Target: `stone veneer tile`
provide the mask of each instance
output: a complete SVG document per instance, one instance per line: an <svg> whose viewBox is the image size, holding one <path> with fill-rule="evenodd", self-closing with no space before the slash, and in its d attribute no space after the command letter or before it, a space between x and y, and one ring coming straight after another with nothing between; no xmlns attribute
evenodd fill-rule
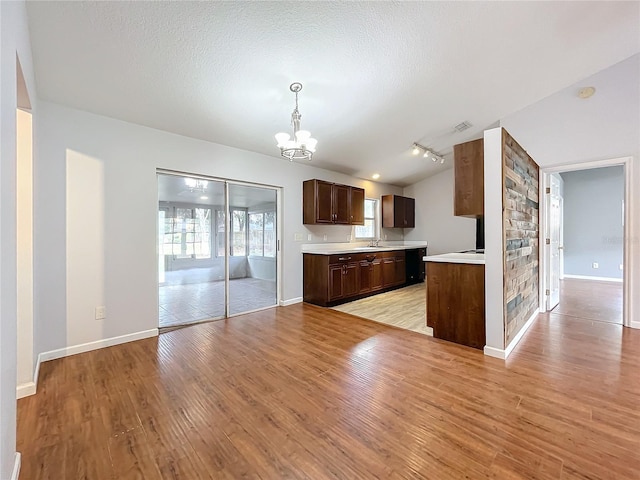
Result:
<svg viewBox="0 0 640 480"><path fill-rule="evenodd" d="M505 338L505 346L509 344L538 306L539 244L539 166L503 128L503 175L504 179L503 210L503 240L505 248L504 294Z"/></svg>

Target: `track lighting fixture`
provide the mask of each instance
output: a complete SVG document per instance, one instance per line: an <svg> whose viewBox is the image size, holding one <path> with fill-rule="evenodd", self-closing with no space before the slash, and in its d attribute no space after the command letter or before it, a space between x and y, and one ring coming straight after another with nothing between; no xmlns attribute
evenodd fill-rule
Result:
<svg viewBox="0 0 640 480"><path fill-rule="evenodd" d="M441 161L439 162L443 165L445 160L443 155L438 154L431 149L414 142L412 151L413 155L417 155L422 152L424 158L431 158L433 162Z"/></svg>

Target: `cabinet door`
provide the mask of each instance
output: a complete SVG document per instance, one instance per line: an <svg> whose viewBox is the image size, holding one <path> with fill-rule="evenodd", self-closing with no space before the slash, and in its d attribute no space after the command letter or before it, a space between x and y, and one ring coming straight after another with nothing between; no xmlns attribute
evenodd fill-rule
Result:
<svg viewBox="0 0 640 480"><path fill-rule="evenodd" d="M359 263L359 274L360 282L359 293L365 293L371 291L372 287L372 270L371 263L367 261L363 261Z"/></svg>
<svg viewBox="0 0 640 480"><path fill-rule="evenodd" d="M371 264L371 290L379 290L383 288L383 278L382 259L375 259Z"/></svg>
<svg viewBox="0 0 640 480"><path fill-rule="evenodd" d="M316 214L315 223L333 223L333 212L332 207L333 189L333 185L332 183L316 180L315 205L315 210Z"/></svg>
<svg viewBox="0 0 640 480"><path fill-rule="evenodd" d="M404 228L415 228L415 199L406 197L404 199L405 206L404 211Z"/></svg>
<svg viewBox="0 0 640 480"><path fill-rule="evenodd" d="M406 263L404 257L395 257L395 267L394 284L397 285L404 284L406 280Z"/></svg>
<svg viewBox="0 0 640 480"><path fill-rule="evenodd" d="M364 225L364 207L365 193L364 189L355 187L351 187L351 210L350 223L354 225Z"/></svg>
<svg viewBox="0 0 640 480"><path fill-rule="evenodd" d="M351 193L351 189L349 186L334 184L332 190L333 194L332 195L333 223L340 224L349 224L351 220L350 215Z"/></svg>
<svg viewBox="0 0 640 480"><path fill-rule="evenodd" d="M343 264L330 264L329 267L329 302L344 297L343 284Z"/></svg>
<svg viewBox="0 0 640 480"><path fill-rule="evenodd" d="M406 224L405 213L405 197L394 195L393 198L394 205L393 206L394 217L393 224L394 227L404 228Z"/></svg>
<svg viewBox="0 0 640 480"><path fill-rule="evenodd" d="M459 216L478 217L484 215L484 150L483 139L479 139L454 146L454 215Z"/></svg>
<svg viewBox="0 0 640 480"><path fill-rule="evenodd" d="M360 286L359 283L359 263L349 263L344 266L343 275L343 293L344 297L348 297L358 295Z"/></svg>
<svg viewBox="0 0 640 480"><path fill-rule="evenodd" d="M382 268L383 286L386 287L394 285L396 276L395 269L395 257L390 257L382 259Z"/></svg>

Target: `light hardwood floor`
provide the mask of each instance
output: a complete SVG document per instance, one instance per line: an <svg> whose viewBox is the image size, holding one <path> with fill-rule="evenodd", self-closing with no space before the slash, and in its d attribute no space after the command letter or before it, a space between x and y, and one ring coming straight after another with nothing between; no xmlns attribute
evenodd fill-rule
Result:
<svg viewBox="0 0 640 480"><path fill-rule="evenodd" d="M637 480L640 464L640 332L601 322L585 322L567 315L540 315L506 363L476 350L311 305L297 304L176 330L153 338L43 363L37 394L18 401L18 450L23 453L22 480L133 479L435 479L600 479Z"/></svg>
<svg viewBox="0 0 640 480"><path fill-rule="evenodd" d="M566 278L560 281L560 301L557 307L553 309L553 313L568 315L586 320L622 324L623 316L623 283Z"/></svg>
<svg viewBox="0 0 640 480"><path fill-rule="evenodd" d="M332 307L333 309L367 319L432 336L434 331L426 325L426 290L425 283L418 283L410 286Z"/></svg>

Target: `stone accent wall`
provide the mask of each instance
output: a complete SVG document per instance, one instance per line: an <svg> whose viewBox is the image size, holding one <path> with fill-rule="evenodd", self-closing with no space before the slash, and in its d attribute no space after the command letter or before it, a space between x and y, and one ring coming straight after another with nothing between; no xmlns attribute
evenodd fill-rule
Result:
<svg viewBox="0 0 640 480"><path fill-rule="evenodd" d="M520 145L503 129L503 193L504 289L505 347L509 344L539 306L539 167Z"/></svg>

